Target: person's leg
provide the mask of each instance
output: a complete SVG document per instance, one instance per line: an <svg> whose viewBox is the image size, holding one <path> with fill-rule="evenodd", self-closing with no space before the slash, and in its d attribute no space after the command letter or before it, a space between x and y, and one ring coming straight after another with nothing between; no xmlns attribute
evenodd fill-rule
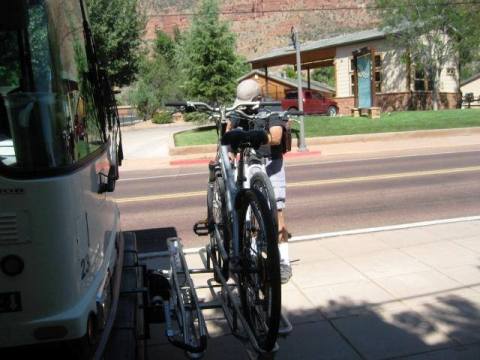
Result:
<svg viewBox="0 0 480 360"><path fill-rule="evenodd" d="M269 177L275 192L276 202L278 213L278 239L280 259L282 283L286 283L290 278L292 274L289 258L288 249L288 233L285 221L284 213L286 196L286 180L283 159L277 159L267 162L267 174Z"/></svg>
<svg viewBox="0 0 480 360"><path fill-rule="evenodd" d="M284 209L279 209L278 212L278 241L281 260L284 263L288 264L290 263L288 253L288 232L286 227L284 213L285 213Z"/></svg>

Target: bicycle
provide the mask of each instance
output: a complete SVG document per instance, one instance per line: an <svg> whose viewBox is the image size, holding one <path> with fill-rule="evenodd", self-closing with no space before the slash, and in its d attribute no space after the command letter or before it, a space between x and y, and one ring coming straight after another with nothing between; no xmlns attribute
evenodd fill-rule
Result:
<svg viewBox="0 0 480 360"><path fill-rule="evenodd" d="M209 183L207 195L207 225L210 236L209 256L214 264L216 281L225 284L229 277L233 278L238 287L242 308L242 313L253 335L255 344L261 351L269 352L273 350L276 344L281 316L281 303L280 262L277 242L278 234L274 193L269 180L264 172L256 171L251 178L254 182L248 182L246 160L254 147L253 140L254 135L259 135L258 130L232 131L225 134L226 115L237 108L214 108L204 103L196 102L175 102L166 105L198 110L205 109L215 118L219 139L216 161L210 163ZM277 105L277 103L268 103L252 102L249 106L260 106ZM230 149L239 156L232 163L229 153Z"/></svg>

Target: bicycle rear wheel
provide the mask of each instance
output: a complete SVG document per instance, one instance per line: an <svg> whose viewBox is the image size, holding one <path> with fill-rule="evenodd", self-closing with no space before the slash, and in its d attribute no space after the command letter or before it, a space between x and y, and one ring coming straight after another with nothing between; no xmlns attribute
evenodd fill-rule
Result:
<svg viewBox="0 0 480 360"><path fill-rule="evenodd" d="M240 244L242 263L242 269L239 275L239 289L243 314L251 329L260 348L265 351L271 351L275 345L278 334L281 308L281 291L279 257L275 227L267 202L263 194L253 188L243 193L243 199L239 214Z"/></svg>
<svg viewBox="0 0 480 360"><path fill-rule="evenodd" d="M255 189L261 192L265 197L268 202L268 207L270 211L271 217L274 219L275 229L278 233L278 214L277 210L276 199L273 187L269 178L265 173L261 171L256 171L258 172L254 173L250 180L250 188Z"/></svg>

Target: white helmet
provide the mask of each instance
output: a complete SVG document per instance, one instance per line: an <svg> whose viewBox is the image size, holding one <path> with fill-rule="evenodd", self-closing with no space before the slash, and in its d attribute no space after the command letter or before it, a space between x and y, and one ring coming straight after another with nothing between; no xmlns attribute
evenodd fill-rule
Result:
<svg viewBox="0 0 480 360"><path fill-rule="evenodd" d="M233 106L236 106L254 101L261 95L261 90L259 84L255 80L251 79L247 79L239 83L237 87L236 94L236 98Z"/></svg>

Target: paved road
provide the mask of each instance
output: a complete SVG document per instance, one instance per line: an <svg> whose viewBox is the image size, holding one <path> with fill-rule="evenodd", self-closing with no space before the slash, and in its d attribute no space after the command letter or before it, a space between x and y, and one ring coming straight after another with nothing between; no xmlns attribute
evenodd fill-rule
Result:
<svg viewBox="0 0 480 360"><path fill-rule="evenodd" d="M136 127L124 127L122 131L125 160L140 159L163 158L168 158L169 142L171 133L193 128L192 124L182 123L180 124L159 125L141 126L144 124L135 125Z"/></svg>
<svg viewBox="0 0 480 360"><path fill-rule="evenodd" d="M480 214L480 151L350 161L330 162L317 160L306 163L295 163L287 166L287 176L289 185L286 216L290 231L296 236L369 227L474 215ZM197 238L191 230L194 222L206 216L205 197L207 178L206 168L202 166L185 168L123 173L115 193L121 210L123 230L142 230L139 234L146 238L170 236L176 234L182 238L186 247L199 246L205 243L206 238Z"/></svg>

